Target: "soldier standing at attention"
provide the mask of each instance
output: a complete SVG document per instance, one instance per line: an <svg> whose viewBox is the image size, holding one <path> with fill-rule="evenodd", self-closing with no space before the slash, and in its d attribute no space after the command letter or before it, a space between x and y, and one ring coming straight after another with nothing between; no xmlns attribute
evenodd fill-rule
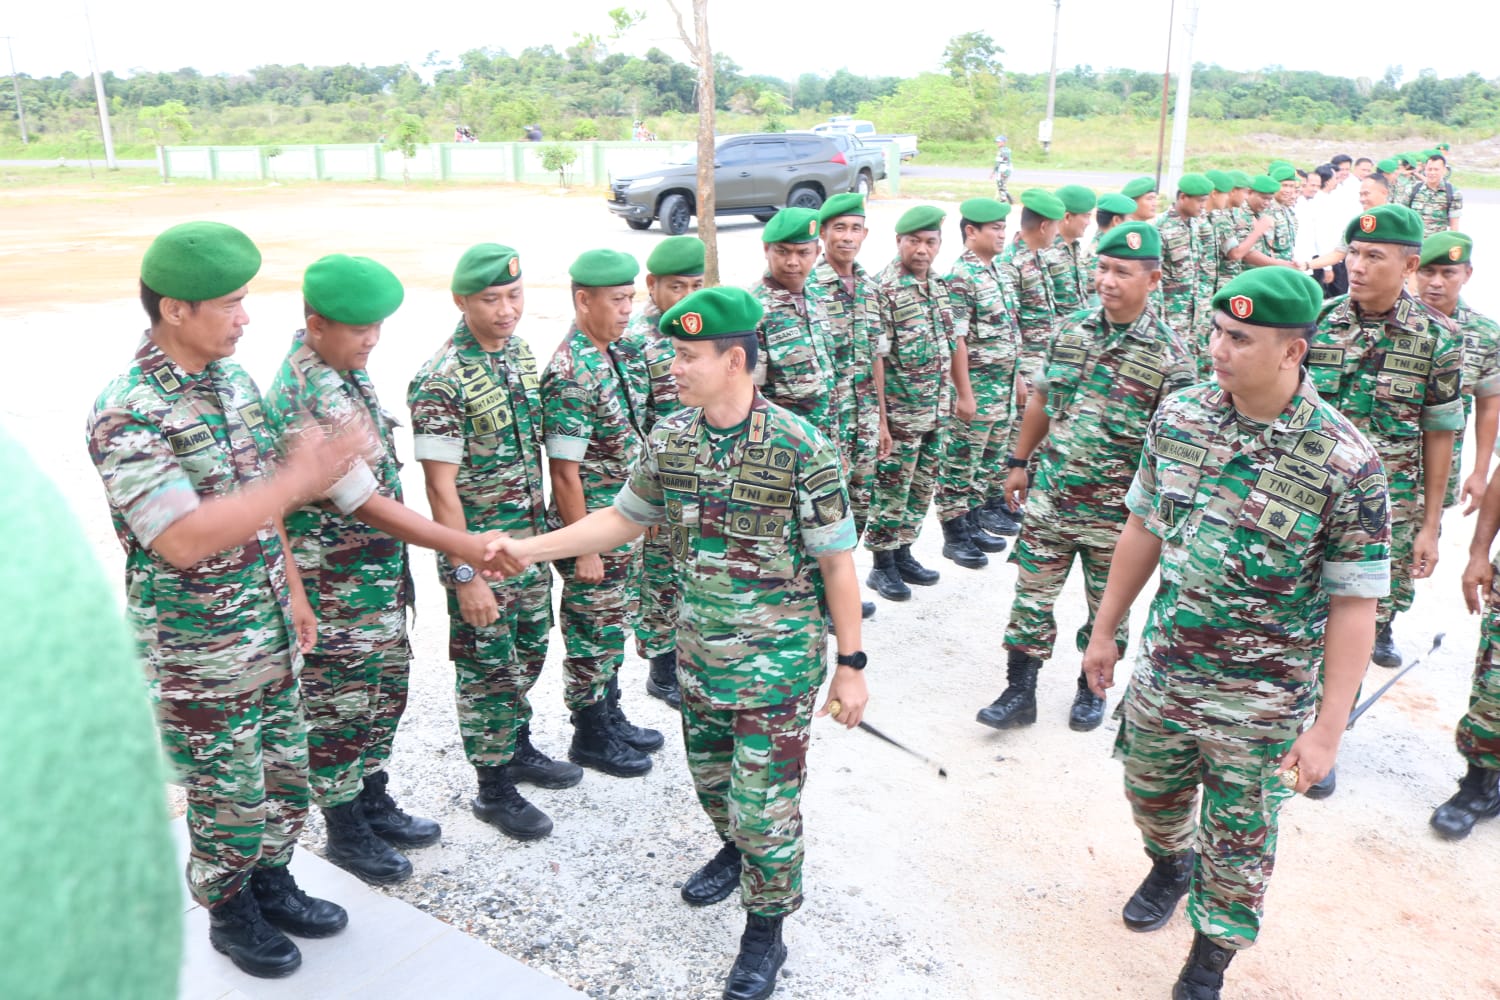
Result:
<svg viewBox="0 0 1500 1000"><path fill-rule="evenodd" d="M1090 685L1103 696L1120 656L1115 629L1154 572L1160 573L1134 674L1124 697L1114 753L1124 764L1124 789L1153 867L1122 911L1123 922L1133 931L1152 931L1166 924L1184 893L1196 936L1172 992L1173 1000L1219 1000L1226 965L1257 938L1275 855L1278 807L1293 791L1304 792L1331 770L1372 645L1376 602L1389 585L1388 496L1379 456L1351 422L1321 399L1300 369L1323 297L1317 282L1302 273L1266 268L1240 275L1216 294L1212 353L1216 383L1197 385L1167 400L1153 419L1127 501L1129 510L1084 660Z"/></svg>
<svg viewBox="0 0 1500 1000"><path fill-rule="evenodd" d="M1022 207L1020 230L1001 254L1001 266L1016 292L1018 304L1017 319L1022 339L1021 358L1023 376L1029 384L1045 358L1058 322L1058 308L1042 253L1053 245L1066 210L1061 200L1049 192L1032 187L1021 194Z"/></svg>
<svg viewBox="0 0 1500 1000"><path fill-rule="evenodd" d="M850 727L859 724L867 698L860 635L859 592L851 555L855 540L836 446L803 419L767 401L752 382L760 306L749 293L730 287L695 292L663 315L661 326L677 347L674 369L684 410L658 423L613 506L542 538L499 542L517 559L558 559L618 547L653 525L669 532L680 569L683 611L679 632L684 742L698 797L724 846L681 889L684 900L698 907L722 901L738 884L747 915L745 931L723 995L728 1000L760 1000L771 995L787 952L782 936L783 919L801 906L803 849L800 804L814 702L827 669L824 603L837 629L838 662L822 713Z"/></svg>
<svg viewBox="0 0 1500 1000"><path fill-rule="evenodd" d="M1120 193L1111 193L1100 197L1095 215L1095 231L1088 256L1091 262L1096 259L1098 245L1106 232L1125 221L1130 221L1128 217L1135 208L1135 202ZM1095 270L1091 265L1086 275L1088 298L1086 305L1090 308L1097 308L1098 301Z"/></svg>
<svg viewBox="0 0 1500 1000"><path fill-rule="evenodd" d="M995 181L997 190L997 198L1008 204L1013 204L1014 199L1010 196L1007 189L1012 170L1011 152L1007 144L1007 136L998 134L995 139L996 145L994 166L991 173L991 179Z"/></svg>
<svg viewBox="0 0 1500 1000"><path fill-rule="evenodd" d="M1205 173L1215 187L1209 196L1208 209L1203 219L1207 227L1204 257L1211 260L1212 284L1204 290L1205 341L1211 329L1211 308L1209 301L1217 290L1233 276L1223 274L1225 245L1233 234L1233 210L1236 197L1235 180L1229 172L1212 170ZM1244 189L1238 196L1241 203L1250 183L1247 175Z"/></svg>
<svg viewBox="0 0 1500 1000"><path fill-rule="evenodd" d="M670 340L658 332L660 315L687 295L704 287L705 248L697 237L677 236L664 238L647 258L647 301L633 317L626 336L634 340L644 359L649 380L645 415L646 430L681 408L670 370L674 355ZM658 532L648 532L643 542L642 606L637 636L638 654L649 661L647 692L677 708L680 704L676 667L676 631L678 590L667 537Z"/></svg>
<svg viewBox="0 0 1500 1000"><path fill-rule="evenodd" d="M524 312L524 281L520 258L511 247L486 242L467 249L455 267L449 287L461 316L454 332L409 382L408 399L413 421L414 455L421 462L433 520L457 531L502 531L515 538L545 531L542 454L542 412L536 361L527 342L515 334ZM518 781L555 789L571 787L583 779L580 767L546 757L529 739L532 708L527 697L545 665L552 621L551 578L547 566L534 566L503 584L484 580L466 552L444 550L438 557L439 575L445 585L458 721L466 758L475 769L479 794L470 804L475 815L516 839L529 840L548 835L552 821L518 792Z"/></svg>
<svg viewBox="0 0 1500 1000"><path fill-rule="evenodd" d="M553 528L581 520L589 511L610 505L645 443L647 372L636 342L622 338L629 323L639 265L630 255L602 248L582 253L569 269L575 317L570 331L546 366L541 379L544 437L553 494L547 520ZM618 777L640 777L651 769L650 753L662 748L662 733L630 725L620 706L618 671L623 661L626 630L639 602L641 570L640 546L632 539L611 552L586 554L557 566L564 582L559 614L567 653L564 663L564 696L575 730L568 757L572 762Z"/></svg>
<svg viewBox="0 0 1500 1000"><path fill-rule="evenodd" d="M1135 208L1128 218L1133 221L1151 221L1156 218L1158 201L1157 182L1152 177L1142 176L1127 183L1120 193L1134 201Z"/></svg>
<svg viewBox="0 0 1500 1000"><path fill-rule="evenodd" d="M1089 274L1092 269L1089 255L1082 245L1082 238L1087 230L1097 203L1094 191L1079 185L1067 185L1057 189L1055 195L1063 202L1065 213L1059 224L1053 244L1042 253L1052 285L1057 316L1061 321L1076 311L1087 307Z"/></svg>
<svg viewBox="0 0 1500 1000"><path fill-rule="evenodd" d="M1294 266L1288 261L1284 261L1272 256L1270 242L1276 226L1275 197L1281 186L1265 174L1252 178L1243 209L1236 210L1232 247L1226 239L1224 255L1228 264L1244 268L1271 266Z"/></svg>
<svg viewBox="0 0 1500 1000"><path fill-rule="evenodd" d="M1163 318L1192 350L1200 372L1206 375L1206 336L1201 344L1198 337L1202 324L1199 312L1203 245L1197 231L1197 220L1205 210L1212 183L1202 174L1186 173L1179 180L1176 201L1159 223L1161 246L1161 294L1163 305Z"/></svg>
<svg viewBox="0 0 1500 1000"><path fill-rule="evenodd" d="M1447 160L1441 152L1433 151L1423 166L1421 182L1413 184L1399 201L1415 210L1422 218L1425 237L1447 230L1459 230L1464 198L1447 179Z"/></svg>
<svg viewBox="0 0 1500 1000"><path fill-rule="evenodd" d="M1272 167L1268 176L1278 184L1279 189L1268 209L1274 222L1274 227L1267 241L1270 257L1294 265L1294 249L1296 244L1297 224L1294 208L1300 196L1302 182L1294 166L1280 162Z"/></svg>
<svg viewBox="0 0 1500 1000"><path fill-rule="evenodd" d="M947 285L930 271L940 249L943 212L936 207L918 206L901 215L896 227L897 257L876 278L875 306L880 328L878 363L883 365L888 429L893 442L890 454L878 461L866 547L874 553L874 565L866 583L886 600L903 601L912 596L907 584L935 585L940 574L921 565L910 552L931 503L953 404L952 354L956 329Z"/></svg>
<svg viewBox="0 0 1500 1000"><path fill-rule="evenodd" d="M1018 506L1029 499L1029 510L1014 553L1019 575L1004 641L1007 657L1007 687L993 703L978 712L978 722L1001 730L1035 723L1037 673L1053 652L1057 629L1054 610L1075 557L1081 562L1090 622L1099 606L1117 536L1125 519L1124 498L1136 466L1149 421L1167 395L1194 382L1194 362L1188 342L1160 319L1148 301L1160 278L1161 241L1155 226L1131 221L1113 228L1100 243L1096 270L1103 309L1075 314L1053 342L1043 371L1029 396L1013 454L1007 458L1006 496ZM1075 731L1091 731L1102 722L1104 701L1092 692L1080 672L1069 724ZM1085 649L1089 623L1077 635L1077 649ZM1035 482L1028 494L1027 471L1035 457ZM1118 636L1122 652L1128 637L1123 622Z"/></svg>
<svg viewBox="0 0 1500 1000"><path fill-rule="evenodd" d="M187 880L193 900L208 909L210 943L249 976L281 977L298 969L302 955L283 933L324 938L347 926L344 908L303 894L287 868L307 810L307 754L295 662L316 643L317 625L288 549L281 517L321 494L367 446L362 434L348 431L330 439L315 427L300 435L279 469L269 461L273 447L255 383L230 358L248 321L243 302L262 256L244 232L216 222L190 222L167 229L154 240L141 262L140 297L151 324L126 372L112 381L97 399L86 426L89 451L104 486L117 536L126 552L126 612L145 664L163 747L186 791L189 850Z"/></svg>

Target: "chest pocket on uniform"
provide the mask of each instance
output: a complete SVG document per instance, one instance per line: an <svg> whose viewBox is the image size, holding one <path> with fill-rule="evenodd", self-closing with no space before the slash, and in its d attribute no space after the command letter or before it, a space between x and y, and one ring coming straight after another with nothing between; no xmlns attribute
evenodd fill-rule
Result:
<svg viewBox="0 0 1500 1000"><path fill-rule="evenodd" d="M1310 481L1327 474L1309 466L1301 466L1302 478L1296 478L1276 469L1262 469L1253 488L1242 505L1233 532L1234 543L1227 560L1228 569L1251 589L1276 594L1291 594L1303 585L1303 575L1310 567L1304 557L1315 538L1332 501L1326 490L1314 487Z"/></svg>
<svg viewBox="0 0 1500 1000"><path fill-rule="evenodd" d="M1156 408L1165 380L1165 360L1162 356L1146 351L1130 351L1119 358L1114 367L1109 386L1108 401L1101 416L1101 424L1113 435L1120 437L1144 437L1147 425Z"/></svg>
<svg viewBox="0 0 1500 1000"><path fill-rule="evenodd" d="M1164 540L1178 537L1192 510L1202 469L1189 462L1173 461L1159 461L1156 469L1157 491L1155 507L1145 521L1145 525L1154 535ZM1208 452L1199 446L1167 439L1157 441L1159 454L1168 450L1201 464Z"/></svg>
<svg viewBox="0 0 1500 1000"><path fill-rule="evenodd" d="M1389 439L1415 438L1420 434L1420 412L1426 387L1426 376L1392 369L1391 363L1416 362L1426 360L1396 355L1387 355L1387 363L1376 376L1371 425L1375 432Z"/></svg>
<svg viewBox="0 0 1500 1000"><path fill-rule="evenodd" d="M1340 390L1343 377L1344 349L1339 347L1311 347L1307 356L1308 374L1316 389L1323 398L1332 400Z"/></svg>
<svg viewBox="0 0 1500 1000"><path fill-rule="evenodd" d="M893 350L898 362L904 367L913 368L925 367L933 361L935 353L928 325L925 305L915 294L905 293L894 296L892 320L896 329Z"/></svg>

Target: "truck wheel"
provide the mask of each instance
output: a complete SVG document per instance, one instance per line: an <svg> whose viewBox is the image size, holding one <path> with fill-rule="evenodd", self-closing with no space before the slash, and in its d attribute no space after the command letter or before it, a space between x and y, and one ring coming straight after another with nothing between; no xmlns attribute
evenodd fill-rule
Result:
<svg viewBox="0 0 1500 1000"><path fill-rule="evenodd" d="M811 187L803 186L794 189L789 193L788 206L815 210L820 208L824 200L823 196L819 194L817 190Z"/></svg>
<svg viewBox="0 0 1500 1000"><path fill-rule="evenodd" d="M662 230L669 235L682 235L689 227L692 212L687 199L681 195L674 194L668 196L661 202L658 215Z"/></svg>
<svg viewBox="0 0 1500 1000"><path fill-rule="evenodd" d="M763 223L767 223L773 218L775 213L757 213L752 217L757 221Z"/></svg>
<svg viewBox="0 0 1500 1000"><path fill-rule="evenodd" d="M643 220L639 219L626 219L626 223L632 230L643 231L649 229L652 220L648 219Z"/></svg>
<svg viewBox="0 0 1500 1000"><path fill-rule="evenodd" d="M874 188L874 181L870 171L861 171L858 176L856 186L856 191L863 197L868 198L872 195Z"/></svg>

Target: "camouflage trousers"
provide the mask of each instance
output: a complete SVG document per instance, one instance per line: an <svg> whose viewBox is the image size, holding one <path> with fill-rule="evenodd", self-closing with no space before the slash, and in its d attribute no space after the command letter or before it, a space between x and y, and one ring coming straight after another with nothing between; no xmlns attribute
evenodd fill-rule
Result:
<svg viewBox="0 0 1500 1000"><path fill-rule="evenodd" d="M1449 477L1445 491L1443 506L1445 510L1457 504L1460 498L1462 475L1462 453L1467 428L1472 425L1474 404L1474 397L1465 392L1462 397L1465 416L1465 426L1455 433Z"/></svg>
<svg viewBox="0 0 1500 1000"><path fill-rule="evenodd" d="M879 406L875 394L873 381L867 381L856 386L856 392L868 395L857 398L856 414L845 426L844 440L840 448L845 470L851 514L854 520L857 537L862 537L868 523L876 474L876 468L879 439Z"/></svg>
<svg viewBox="0 0 1500 1000"><path fill-rule="evenodd" d="M1412 519L1398 520L1393 516L1390 523L1391 537L1390 557L1391 577L1391 587L1389 596L1379 600L1377 607L1377 619L1380 626L1390 625L1396 614L1410 610L1414 597L1414 582L1412 574L1412 564L1415 536L1421 523L1421 505L1419 501Z"/></svg>
<svg viewBox="0 0 1500 1000"><path fill-rule="evenodd" d="M1083 575L1087 615L1075 638L1078 651L1086 650L1107 580L1115 544L1122 525L1106 522L1082 522L1059 513L1053 495L1047 490L1033 490L1028 494L1025 517L1012 555L1018 571L1010 615L1002 645L1045 661L1052 657L1057 636L1055 609L1076 556ZM1122 653L1128 643L1129 625L1128 614L1117 630L1116 639Z"/></svg>
<svg viewBox="0 0 1500 1000"><path fill-rule="evenodd" d="M1008 204L1013 204L1014 200L1008 191L1008 187L1009 175L998 175L995 178L996 194L997 199Z"/></svg>
<svg viewBox="0 0 1500 1000"><path fill-rule="evenodd" d="M1125 792L1148 853L1154 856L1180 853L1194 847L1197 852L1188 900L1188 916L1194 928L1223 947L1243 950L1254 942L1260 927L1265 893L1273 872L1279 805L1293 793L1279 782L1277 768L1293 740L1259 745L1234 737L1185 732L1182 725L1131 710L1128 693L1113 754L1123 762Z"/></svg>
<svg viewBox="0 0 1500 1000"><path fill-rule="evenodd" d="M803 823L800 807L816 688L797 700L774 706L749 709L723 709L700 697L693 685L684 685L681 715L688 765L699 801L722 841L735 843L742 855L741 900L748 911L771 918L795 912L802 904Z"/></svg>
<svg viewBox="0 0 1500 1000"><path fill-rule="evenodd" d="M1500 593L1491 592L1491 602L1484 612L1468 711L1458 724L1456 731L1456 743L1460 753L1468 763L1491 769L1500 769Z"/></svg>
<svg viewBox="0 0 1500 1000"><path fill-rule="evenodd" d="M912 432L894 422L889 425L893 443L891 454L877 463L866 545L871 551L890 551L915 542L935 491L935 477L942 459L945 429L943 425L924 432Z"/></svg>
<svg viewBox="0 0 1500 1000"><path fill-rule="evenodd" d="M574 575L574 560L559 560L556 565L563 581L560 609L560 622L567 656L564 661L564 702L569 711L577 711L602 701L612 680L623 662L627 632L633 629L638 612L641 589L641 545L634 543L602 555L603 579L600 583L579 582Z"/></svg>
<svg viewBox="0 0 1500 1000"><path fill-rule="evenodd" d="M935 491L935 500L940 520L945 522L964 515L983 504L989 495L994 468L984 464L984 456L996 454L995 439L1009 440L1010 422L980 419L965 421L955 417L948 422L945 446ZM1004 468L1003 453L998 464Z"/></svg>
<svg viewBox="0 0 1500 1000"><path fill-rule="evenodd" d="M471 766L492 767L508 764L514 753L517 730L531 722L532 710L528 697L545 664L552 621L551 572L547 565L538 563L513 580L492 584L500 617L488 626L476 627L463 622L454 590L446 590L450 623L450 658L454 661L457 715L465 753Z"/></svg>
<svg viewBox="0 0 1500 1000"><path fill-rule="evenodd" d="M316 651L305 655L300 681L307 736L309 768L308 781L312 802L322 807L334 807L351 801L362 791L364 775L381 772L390 756L397 728L407 700L411 648L403 627L397 640L380 644L377 648L342 652Z"/></svg>
<svg viewBox="0 0 1500 1000"><path fill-rule="evenodd" d="M186 796L186 817L190 843L187 879L193 900L206 907L217 906L240 891L252 869L287 865L308 809L307 746L297 683L289 669L257 690L216 698L159 700L155 705L164 751L180 777Z"/></svg>
<svg viewBox="0 0 1500 1000"><path fill-rule="evenodd" d="M664 527L654 533L648 532L641 542L642 556L642 570L640 596L640 620L636 630L637 654L646 659L675 651L678 614L679 585L671 553L670 532Z"/></svg>

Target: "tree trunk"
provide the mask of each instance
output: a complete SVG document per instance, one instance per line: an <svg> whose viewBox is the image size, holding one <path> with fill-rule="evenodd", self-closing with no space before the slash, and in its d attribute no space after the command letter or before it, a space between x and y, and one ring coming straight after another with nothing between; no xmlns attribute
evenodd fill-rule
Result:
<svg viewBox="0 0 1500 1000"><path fill-rule="evenodd" d="M695 52L698 69L698 98L699 124L697 138L698 173L697 178L697 209L698 233L705 246L705 285L711 287L719 284L715 206L715 108L716 104L715 67L709 40L707 0L692 0L696 38Z"/></svg>

